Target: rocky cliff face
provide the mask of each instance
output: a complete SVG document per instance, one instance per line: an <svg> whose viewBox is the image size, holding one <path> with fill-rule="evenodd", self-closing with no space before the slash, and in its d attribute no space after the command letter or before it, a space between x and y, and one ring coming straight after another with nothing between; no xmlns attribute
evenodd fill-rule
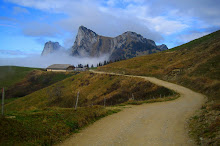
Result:
<svg viewBox="0 0 220 146"><path fill-rule="evenodd" d="M83 26L80 26L78 32L77 36L71 51L73 56L90 57L98 57L104 55L109 55L109 60L115 61L115 60L132 58L138 56L150 54L165 50L167 49L166 45L164 45L156 46L155 42L152 40L144 38L140 35L134 32L130 32L130 31L124 33L114 38L101 36Z"/></svg>
<svg viewBox="0 0 220 146"><path fill-rule="evenodd" d="M46 42L44 46L44 48L41 54L42 56L46 56L47 55L55 52L56 51L60 50L62 47L63 46L59 46L61 45L57 42L53 42L49 41L50 42Z"/></svg>
<svg viewBox="0 0 220 146"><path fill-rule="evenodd" d="M74 44L72 48L72 54L73 56L90 57L98 57L104 54L109 54L110 52L111 38L100 36L91 30L86 28L87 27L81 26L80 25Z"/></svg>

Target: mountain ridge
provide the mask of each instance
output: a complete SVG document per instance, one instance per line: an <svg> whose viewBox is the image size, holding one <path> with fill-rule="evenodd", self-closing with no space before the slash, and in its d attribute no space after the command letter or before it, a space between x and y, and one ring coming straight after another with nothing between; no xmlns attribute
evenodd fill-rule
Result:
<svg viewBox="0 0 220 146"><path fill-rule="evenodd" d="M70 56L85 57L95 57L108 56L108 60L111 61L127 59L132 58L137 56L141 56L150 54L155 53L166 50L168 49L166 45L164 44L157 46L154 41L143 37L142 35L138 34L135 32L129 31L122 33L122 34L115 37L111 37L99 35L95 32L83 26L79 26L78 32L73 45L68 53ZM50 42L46 42L43 51L41 55L44 56L55 52L61 50L62 46L57 42L53 42L49 41Z"/></svg>
<svg viewBox="0 0 220 146"><path fill-rule="evenodd" d="M41 54L41 56L47 56L48 54L55 53L57 51L61 50L63 47L58 43L60 42L55 42L49 41L45 43L44 48Z"/></svg>
<svg viewBox="0 0 220 146"><path fill-rule="evenodd" d="M72 47L71 51L71 55L75 56L88 57L100 57L98 56L109 54L109 60L113 60L111 61L117 60L133 58L133 57L145 55L154 53L162 51L168 49L166 45L163 44L163 47L157 46L153 40L147 39L140 35L135 32L127 31L122 34L115 37L110 37L99 35L93 31L83 26L80 26L73 46Z"/></svg>

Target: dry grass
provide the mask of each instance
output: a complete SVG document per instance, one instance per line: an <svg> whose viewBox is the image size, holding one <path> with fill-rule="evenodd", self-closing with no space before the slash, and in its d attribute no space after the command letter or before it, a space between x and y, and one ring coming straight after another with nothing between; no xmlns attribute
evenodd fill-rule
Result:
<svg viewBox="0 0 220 146"><path fill-rule="evenodd" d="M103 117L120 111L120 108L108 106L111 105L116 105L128 101L128 104L131 104L129 98L131 98L133 93L136 102L156 102L174 99L168 96L176 93L161 86L158 86L144 80L144 79L110 75L89 73L90 72L84 72L65 79L28 95L17 99L8 101L5 107L6 112L4 117L0 117L0 145L50 145L55 144L63 140L73 133L78 132L78 130ZM77 110L75 112L74 107L78 90L80 91L79 102ZM104 96L106 99L107 108L102 107ZM161 94L165 98L159 98Z"/></svg>
<svg viewBox="0 0 220 146"><path fill-rule="evenodd" d="M68 78L54 84L48 87L35 92L24 97L18 99L11 102L6 105L6 111L10 112L11 111L20 111L29 110L42 109L48 107L56 107L69 108L74 107L76 99L77 93L79 90L80 92L78 107L84 107L94 105L103 105L104 101L104 98L106 98L106 105L114 105L122 103L128 101L130 97L131 99L132 93L136 100L145 100L153 98L157 98L161 96L165 97L176 93L166 88L156 85L144 80L144 79L119 76L89 73L84 72L74 76Z"/></svg>
<svg viewBox="0 0 220 146"><path fill-rule="evenodd" d="M7 90L6 91L6 98L13 98L22 97L29 94L33 92L41 89L57 82L74 75L78 73L76 72L72 73L52 72L48 72L40 70L34 70L30 72L26 75L26 76L22 78L22 80L18 82L13 85L9 86ZM17 68L19 68L18 66Z"/></svg>
<svg viewBox="0 0 220 146"><path fill-rule="evenodd" d="M22 81L25 76L29 73L34 70L38 70L40 69L32 68L25 67L9 66L0 66L0 88L5 87L6 89L11 86L18 82Z"/></svg>
<svg viewBox="0 0 220 146"><path fill-rule="evenodd" d="M152 76L157 77L161 79L166 80L180 84L186 86L190 88L208 95L209 98L214 99L218 99L220 96L220 50L219 52L220 44L220 31L216 32L178 47L162 52L145 56L139 57L134 58L114 63L98 68L98 70L103 71L127 74L146 76Z"/></svg>
<svg viewBox="0 0 220 146"><path fill-rule="evenodd" d="M162 52L145 56L139 57L134 58L114 63L98 68L99 71L113 72L118 73L135 75L148 76L152 76L182 85L207 95L211 104L208 106L213 107L217 104L219 104L220 98L220 31L218 31L203 37L169 50ZM219 130L216 125L220 126L219 125L219 120L216 122L211 119L214 117L217 119L219 119L219 115L214 114L219 113L220 109L218 108L214 109L209 107L206 111L214 116L206 116L203 111L202 114L198 115L198 119L202 119L209 122L209 126L203 126L204 122L196 121L197 126L192 127L192 132L193 130L198 143L201 143L200 136L206 133L210 133L207 135L212 135L213 137L207 141L211 140L211 144L216 142L216 137L219 137Z"/></svg>
<svg viewBox="0 0 220 146"><path fill-rule="evenodd" d="M10 114L5 117L0 117L0 145L52 145L58 143L79 130L84 127L88 125L105 116L121 111L117 109L106 109L100 106L94 106L87 108L78 108L76 112L73 108L49 108L42 110L35 110L23 112L14 112Z"/></svg>

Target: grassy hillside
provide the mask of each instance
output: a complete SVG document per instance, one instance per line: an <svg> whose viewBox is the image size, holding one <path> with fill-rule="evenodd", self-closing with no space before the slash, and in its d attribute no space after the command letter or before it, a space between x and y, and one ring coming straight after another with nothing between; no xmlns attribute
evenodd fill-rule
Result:
<svg viewBox="0 0 220 146"><path fill-rule="evenodd" d="M166 51L150 55L139 57L134 58L114 63L98 68L98 70L103 71L114 72L128 74L146 76L154 76L164 80L172 81L182 85L186 86L203 93L214 99L218 99L220 94L220 58L220 31L218 31L188 43Z"/></svg>
<svg viewBox="0 0 220 146"><path fill-rule="evenodd" d="M38 90L53 84L64 79L74 75L79 73L77 72L70 73L56 72L49 72L38 70L34 70L25 75L22 80L13 85L9 87L8 88L6 92L6 98L13 98L22 97L31 93Z"/></svg>
<svg viewBox="0 0 220 146"><path fill-rule="evenodd" d="M98 68L98 70L103 71L145 76L152 76L182 85L202 93L206 95L209 99L209 103L203 106L201 113L192 118L190 126L191 128L191 134L196 140L198 144L213 145L211 144L220 145L219 137L220 139L220 118L219 114L220 110L220 31L218 31L203 37L182 45L169 50L154 54L130 59L118 62L103 66Z"/></svg>
<svg viewBox="0 0 220 146"><path fill-rule="evenodd" d="M4 87L7 88L22 80L27 74L36 69L38 70L40 69L34 68L23 67L11 66L0 66L0 88Z"/></svg>
<svg viewBox="0 0 220 146"><path fill-rule="evenodd" d="M25 96L9 102L5 106L5 117L0 117L0 145L51 145L59 142L68 137L68 136L89 124L107 115L120 111L120 109L112 107L103 108L104 98L106 98L106 106L124 103L128 100L130 104L140 104L143 102L150 102L171 100L173 96L174 92L168 89L151 83L143 79L109 75L89 73L90 72L84 72L70 77L44 88ZM79 101L77 110L74 110L76 99L77 91L80 91L79 97ZM135 97L135 101L130 99L131 97ZM167 98L159 98L163 96Z"/></svg>
<svg viewBox="0 0 220 146"><path fill-rule="evenodd" d="M103 105L104 99L106 97L106 105L113 105L122 103L127 101L131 98L133 93L135 100L145 100L150 99L157 98L161 95L162 97L167 96L174 94L171 90L151 83L142 79L119 76L107 75L103 75L85 72L68 78L33 93L9 103L6 106L6 111L19 111L30 110L43 109L47 107L56 107L69 108L74 107L76 99L77 93L80 90L79 103L79 107L84 107L94 105Z"/></svg>
<svg viewBox="0 0 220 146"><path fill-rule="evenodd" d="M108 115L120 111L117 109L106 109L102 107L98 106L94 106L92 107L80 108L76 111L72 108L73 109L63 108L56 108L32 111L11 113L8 118L0 117L0 145L52 145L60 142L69 136L73 133L76 132L87 125L103 117Z"/></svg>

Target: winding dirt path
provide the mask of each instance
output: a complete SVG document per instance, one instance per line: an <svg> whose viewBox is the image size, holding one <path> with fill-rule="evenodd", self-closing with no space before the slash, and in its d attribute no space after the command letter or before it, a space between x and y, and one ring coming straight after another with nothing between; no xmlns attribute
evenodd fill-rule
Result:
<svg viewBox="0 0 220 146"><path fill-rule="evenodd" d="M197 93L187 88L151 77L133 76L131 77L137 77L145 79L151 82L168 88L174 90L181 94L180 98L172 101L140 105L136 106L131 106L131 108L127 108L120 112L116 114L111 115L102 119L98 121L66 140L60 145L68 146L68 145L72 146L103 145L144 145L142 146L150 145L148 146L157 145L188 145L195 145L193 141L188 137L187 123L186 122L189 117L192 116L195 111L200 108L205 101L205 96L199 93ZM94 72L97 73L105 73L103 72Z"/></svg>

